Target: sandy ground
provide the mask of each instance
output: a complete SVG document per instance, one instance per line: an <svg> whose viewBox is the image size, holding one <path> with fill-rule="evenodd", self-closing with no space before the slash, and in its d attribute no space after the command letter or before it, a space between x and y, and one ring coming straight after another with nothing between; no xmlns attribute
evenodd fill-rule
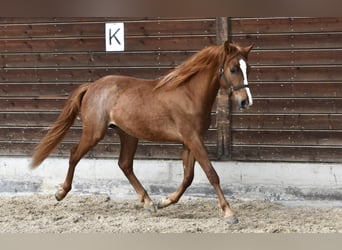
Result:
<svg viewBox="0 0 342 250"><path fill-rule="evenodd" d="M342 207L321 208L305 206L286 206L267 201L252 201L230 200L233 210L237 213L240 223L235 225L228 225L223 219L216 199L194 198L182 198L179 203L161 210L152 215L144 211L140 204L137 200L115 200L107 195L70 195L64 200L58 203L52 195L34 195L10 197L0 197L0 232L21 233L31 232L50 233L88 232L125 233L151 232L166 233L181 233L185 232L196 233L262 232L272 233L305 232L325 233L332 232L342 232Z"/></svg>

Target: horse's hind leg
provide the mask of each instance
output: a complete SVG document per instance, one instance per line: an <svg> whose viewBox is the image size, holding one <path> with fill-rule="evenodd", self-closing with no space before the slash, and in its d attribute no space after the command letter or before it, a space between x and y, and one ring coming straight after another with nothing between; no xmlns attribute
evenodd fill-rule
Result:
<svg viewBox="0 0 342 250"><path fill-rule="evenodd" d="M183 180L177 191L171 194L166 198L164 199L159 203L158 204L158 208L164 208L172 204L177 203L183 194L186 190L191 184L193 180L194 176L194 168L195 160L193 155L188 148L184 145L183 149L182 158L183 162L184 174Z"/></svg>
<svg viewBox="0 0 342 250"><path fill-rule="evenodd" d="M65 181L64 182L56 193L55 196L58 201L62 200L72 188L72 183L74 175L75 168L77 164L84 155L103 138L105 132L105 128L103 129L97 128L96 133L95 130L84 127L80 141L80 143L71 150L69 161L69 166Z"/></svg>
<svg viewBox="0 0 342 250"><path fill-rule="evenodd" d="M140 182L135 175L133 169L133 160L137 147L138 139L131 136L127 134L122 130L118 129L118 133L120 137L121 145L119 160L118 162L119 166L131 184L135 190L140 200L144 204L144 208L148 211L152 212L156 212L156 209L153 203L148 194Z"/></svg>

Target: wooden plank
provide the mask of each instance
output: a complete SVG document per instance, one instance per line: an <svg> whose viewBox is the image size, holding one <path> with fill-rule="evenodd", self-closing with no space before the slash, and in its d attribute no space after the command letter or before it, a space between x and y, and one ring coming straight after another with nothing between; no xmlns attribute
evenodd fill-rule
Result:
<svg viewBox="0 0 342 250"><path fill-rule="evenodd" d="M298 130L275 130L245 130L243 131L233 131L232 135L233 137L233 142L234 146L239 145L272 145L276 147L279 145L285 146L283 145L291 146L289 145L300 146L307 146L311 145L318 146L341 146L342 136L342 132L340 131L329 130L321 131L316 131L312 130L308 131Z"/></svg>
<svg viewBox="0 0 342 250"><path fill-rule="evenodd" d="M250 83L251 91L254 98L261 98L263 97L268 98L272 97L273 98L277 97L282 98L282 97L303 98L330 98L342 97L342 82L259 82L255 83Z"/></svg>
<svg viewBox="0 0 342 250"><path fill-rule="evenodd" d="M53 25L63 23L81 23L85 24L95 22L110 22L108 21L120 22L124 21L125 22L139 23L144 22L155 22L176 21L182 21L180 20L188 21L195 20L199 21L208 20L216 20L212 17L206 17L200 16L202 17L0 17L0 24L4 25L21 24L25 25L26 24L48 24Z"/></svg>
<svg viewBox="0 0 342 250"><path fill-rule="evenodd" d="M32 23L18 24L14 23L10 24L4 24L0 25L0 33L1 39L9 38L14 39L46 38L52 37L56 38L69 37L103 37L105 32L105 27L104 23L90 23L59 23L54 24L48 23L42 24L44 23Z"/></svg>
<svg viewBox="0 0 342 250"><path fill-rule="evenodd" d="M125 46L127 51L144 51L148 50L167 51L182 51L187 50L194 51L198 51L206 47L211 45L216 44L216 36L209 34L204 36L192 36L188 37L184 36L176 37L171 36L169 37L155 37L133 38L127 38L125 41Z"/></svg>
<svg viewBox="0 0 342 250"><path fill-rule="evenodd" d="M71 83L90 82L94 81L104 76L111 75L117 75L132 76L140 78L149 79L155 79L169 72L173 68L152 67L148 67L144 68L140 67L135 68L135 67L130 68L126 67L106 68L98 68L93 67L89 68L59 68L51 69L53 68L23 69L0 69L0 81L7 83L56 83L60 82L63 83L67 82Z"/></svg>
<svg viewBox="0 0 342 250"><path fill-rule="evenodd" d="M74 38L56 39L58 38L53 38L30 39L0 40L0 46L2 49L2 53L26 53L59 52L66 52L75 51L79 52L96 51L105 51L104 39L94 38Z"/></svg>
<svg viewBox="0 0 342 250"><path fill-rule="evenodd" d="M300 146L298 147L294 146L286 147L277 147L273 145L268 146L237 146L233 147L232 158L233 160L250 161L258 161L291 162L324 162L329 163L342 162L342 147L304 147Z"/></svg>
<svg viewBox="0 0 342 250"><path fill-rule="evenodd" d="M292 82L301 81L321 81L325 82L332 81L342 81L342 65L338 65L326 66L320 65L322 66L301 66L267 67L254 67L250 72L249 77L249 81L259 81L263 82L268 81L268 82L281 81L294 81Z"/></svg>
<svg viewBox="0 0 342 250"><path fill-rule="evenodd" d="M258 99L254 98L254 104L249 109L243 112L250 114L318 114L316 113L325 114L342 114L342 99L338 98L317 99L309 98L298 99L286 98L278 98ZM241 113L241 111L233 110L234 113Z"/></svg>
<svg viewBox="0 0 342 250"><path fill-rule="evenodd" d="M264 50L252 50L248 57L248 61L250 65L255 66L273 66L280 65L278 66L289 65L299 65L297 66L304 65L308 66L311 65L333 65L342 64L342 49L321 49L312 50L314 49L301 50L297 50L289 48L288 50L274 50L270 51Z"/></svg>
<svg viewBox="0 0 342 250"><path fill-rule="evenodd" d="M242 45L248 45L254 43L254 49L261 50L267 50L292 49L340 49L342 46L342 32L340 33L306 33L284 34L275 34L277 35L269 34L248 34L244 35L236 34L232 35L232 41L233 41Z"/></svg>
<svg viewBox="0 0 342 250"><path fill-rule="evenodd" d="M26 112L22 111L16 112L9 112L3 111L1 112L0 113L0 126L4 127L8 126L9 127L18 127L16 126L25 127L34 127L32 126L41 127L47 127L51 125L57 118L59 114L59 112ZM74 125L76 126L80 126L80 123L78 119L76 119Z"/></svg>
<svg viewBox="0 0 342 250"><path fill-rule="evenodd" d="M234 114L232 122L232 126L234 130L243 129L271 129L275 130L278 129L279 131L284 130L294 129L309 130L342 130L342 114L279 114L248 114L240 113L238 114Z"/></svg>
<svg viewBox="0 0 342 250"><path fill-rule="evenodd" d="M64 107L66 100L66 98L57 99L57 98L46 99L30 98L0 98L0 111L3 112L5 111L10 112L33 112L31 111L37 112L41 112L48 111L46 112L57 111L62 111L60 110Z"/></svg>
<svg viewBox="0 0 342 250"><path fill-rule="evenodd" d="M136 17L0 17L0 24L4 25L23 24L23 25L28 24L47 24L54 25L57 23L86 23L93 22L114 21L136 21L153 20L157 20L160 18Z"/></svg>
<svg viewBox="0 0 342 250"><path fill-rule="evenodd" d="M182 36L201 35L210 35L208 34L216 35L216 20L214 17L213 19L195 20L187 19L189 20L159 20L143 22L135 23L137 22L125 22L125 33L127 30L127 36L177 36L184 35Z"/></svg>
<svg viewBox="0 0 342 250"><path fill-rule="evenodd" d="M9 25L13 25L13 24L17 25L20 24L24 25L29 24L48 24L53 25L57 23L69 23L73 22L82 23L97 22L101 22L109 19L106 17L0 17L0 24L4 26ZM138 20L138 18L123 18L123 20ZM112 18L110 19L112 20L116 20L118 19ZM146 19L145 17L144 20Z"/></svg>
<svg viewBox="0 0 342 250"><path fill-rule="evenodd" d="M127 52L109 53L105 52L65 53L28 53L2 54L0 57L0 66L3 68L30 68L35 67L49 68L82 67L153 67L160 66L158 67L170 66L174 67L186 60L196 52L194 51L151 51L147 52Z"/></svg>
<svg viewBox="0 0 342 250"><path fill-rule="evenodd" d="M69 96L72 91L81 85L77 83L33 83L25 84L21 83L15 84L8 84L0 83L0 97L23 97L28 98L26 97L53 96L59 96L57 97Z"/></svg>
<svg viewBox="0 0 342 250"><path fill-rule="evenodd" d="M310 32L336 32L341 31L342 17L307 18L285 17L283 18L232 18L232 32L237 34L246 33L260 33L264 34L281 33L287 33Z"/></svg>

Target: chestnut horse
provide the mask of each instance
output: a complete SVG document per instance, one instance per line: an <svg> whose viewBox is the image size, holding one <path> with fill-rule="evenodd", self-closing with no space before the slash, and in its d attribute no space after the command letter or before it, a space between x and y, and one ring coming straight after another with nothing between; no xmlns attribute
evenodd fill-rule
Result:
<svg viewBox="0 0 342 250"><path fill-rule="evenodd" d="M156 211L156 207L134 173L133 168L133 159L137 148L138 140L179 142L183 144L182 156L184 171L183 181L177 190L157 204L157 208L164 208L178 201L187 188L192 182L194 175L194 166L195 160L199 163L217 193L220 206L228 223L237 223L238 221L225 198L219 183L219 178L209 159L203 141L203 135L209 129L212 106L220 87L230 90L230 95L238 108L246 108L252 104L252 98L247 79L247 57L253 45L246 47L241 47L228 41L223 44L210 46L201 50L168 74L157 80L147 80L124 76L110 75L101 78L92 83L83 84L74 91L57 119L35 149L30 167L35 168L52 152L61 141L79 114L82 121L82 134L79 144L70 151L69 167L65 181L55 195L57 200L62 200L71 189L75 168L80 159L103 138L108 127L115 128L120 138L121 148L118 164L138 195L145 208L151 211Z"/></svg>

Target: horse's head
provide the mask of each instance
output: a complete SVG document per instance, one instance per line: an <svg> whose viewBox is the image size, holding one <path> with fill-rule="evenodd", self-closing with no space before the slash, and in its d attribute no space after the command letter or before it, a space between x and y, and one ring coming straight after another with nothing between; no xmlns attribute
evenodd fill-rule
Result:
<svg viewBox="0 0 342 250"><path fill-rule="evenodd" d="M233 100L239 108L243 108L244 109L253 104L252 96L249 88L247 76L249 70L249 66L247 62L248 55L253 46L253 45L246 47L241 47L235 44L229 43L227 40L224 45L225 52L226 54L219 73L219 80L222 87L229 90Z"/></svg>

